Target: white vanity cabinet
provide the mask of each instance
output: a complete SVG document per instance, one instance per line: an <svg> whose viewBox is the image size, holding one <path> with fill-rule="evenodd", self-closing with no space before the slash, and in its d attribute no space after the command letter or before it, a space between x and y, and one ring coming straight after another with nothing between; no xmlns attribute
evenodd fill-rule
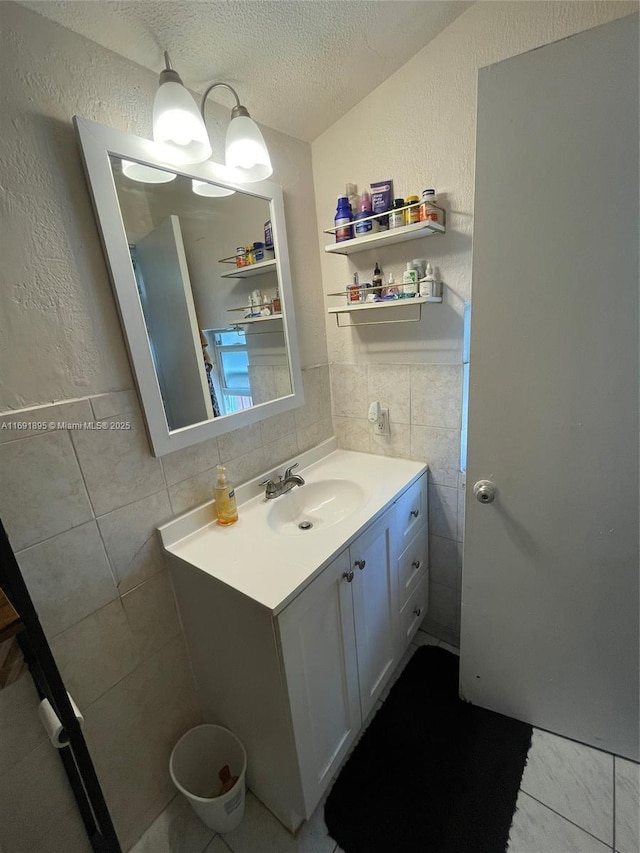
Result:
<svg viewBox="0 0 640 853"><path fill-rule="evenodd" d="M399 659L397 589L392 541L394 513L392 508L367 529L341 554L278 616L277 621L306 813L310 815L336 771Z"/></svg>
<svg viewBox="0 0 640 853"><path fill-rule="evenodd" d="M393 673L423 617L427 586L427 467L415 462L337 451L314 469L304 470L306 482L332 482L348 465L363 484L364 509L342 525L302 534L260 534L275 503L259 497L240 507L240 521L227 530L210 521L210 510L205 506L166 525L161 531L205 720L226 725L242 740L248 753L247 785L292 832L312 814Z"/></svg>

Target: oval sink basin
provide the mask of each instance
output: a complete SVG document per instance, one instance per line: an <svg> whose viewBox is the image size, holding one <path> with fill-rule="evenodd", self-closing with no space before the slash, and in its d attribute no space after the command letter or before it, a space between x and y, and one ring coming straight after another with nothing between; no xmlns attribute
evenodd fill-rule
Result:
<svg viewBox="0 0 640 853"><path fill-rule="evenodd" d="M268 525L276 532L290 534L299 534L331 526L346 518L363 505L366 495L364 489L354 481L335 479L331 479L294 487L291 491L276 499L267 516Z"/></svg>

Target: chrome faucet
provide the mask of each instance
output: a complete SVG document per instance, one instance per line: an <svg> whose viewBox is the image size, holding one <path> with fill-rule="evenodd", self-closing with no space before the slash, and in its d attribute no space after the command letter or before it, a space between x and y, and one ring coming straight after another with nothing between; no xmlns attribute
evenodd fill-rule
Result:
<svg viewBox="0 0 640 853"><path fill-rule="evenodd" d="M280 496L288 492L295 486L301 486L305 484L305 480L299 475L291 473L297 467L299 463L296 463L285 470L285 477L279 476L277 482L269 478L258 485L266 486L265 493L265 499L269 500Z"/></svg>

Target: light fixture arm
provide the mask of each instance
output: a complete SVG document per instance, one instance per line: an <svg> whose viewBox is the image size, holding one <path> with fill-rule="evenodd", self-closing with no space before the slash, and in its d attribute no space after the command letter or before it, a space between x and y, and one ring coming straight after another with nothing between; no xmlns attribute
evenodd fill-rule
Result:
<svg viewBox="0 0 640 853"><path fill-rule="evenodd" d="M246 107L243 106L240 102L239 96L233 87L224 82L213 82L206 90L203 95L201 105L201 114L204 121L205 117L205 104L208 96L214 88L222 86L229 90L233 95L236 101L236 105L232 108L231 119L235 118L238 116L245 116L250 118L250 115Z"/></svg>

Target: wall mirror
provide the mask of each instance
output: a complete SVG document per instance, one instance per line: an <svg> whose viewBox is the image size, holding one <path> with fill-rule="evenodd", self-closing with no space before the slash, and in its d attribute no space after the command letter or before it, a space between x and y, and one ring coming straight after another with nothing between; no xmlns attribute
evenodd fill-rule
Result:
<svg viewBox="0 0 640 853"><path fill-rule="evenodd" d="M107 261L153 451L159 456L303 404L302 387L294 320L292 290L281 187L267 181L243 185L230 182L224 168L210 162L193 166L172 166L163 145L75 117L75 123Z"/></svg>

